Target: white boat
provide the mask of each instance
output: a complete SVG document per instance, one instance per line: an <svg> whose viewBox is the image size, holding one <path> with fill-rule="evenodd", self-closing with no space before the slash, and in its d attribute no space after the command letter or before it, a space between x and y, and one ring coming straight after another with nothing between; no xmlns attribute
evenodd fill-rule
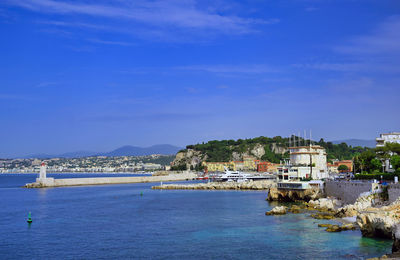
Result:
<svg viewBox="0 0 400 260"><path fill-rule="evenodd" d="M250 175L252 174L247 174L242 172L236 171L231 171L224 167L225 171L225 172L217 177L217 180L221 181L234 182L244 182L248 181L248 177L252 176Z"/></svg>

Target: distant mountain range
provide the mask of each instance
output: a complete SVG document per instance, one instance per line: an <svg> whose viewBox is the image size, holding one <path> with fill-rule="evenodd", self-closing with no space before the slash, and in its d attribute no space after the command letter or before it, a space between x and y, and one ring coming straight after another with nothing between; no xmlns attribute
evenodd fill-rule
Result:
<svg viewBox="0 0 400 260"><path fill-rule="evenodd" d="M114 150L109 152L101 153L89 151L84 151L70 152L56 155L46 154L33 154L28 156L24 156L21 158L75 158L93 156L142 156L154 154L174 155L183 148L167 144L161 144L159 145L155 145L148 147L127 146L123 146Z"/></svg>
<svg viewBox="0 0 400 260"><path fill-rule="evenodd" d="M347 139L345 140L340 140L332 141L332 143L337 144L343 143L343 142L350 146L355 147L357 146L366 147L374 148L376 146L376 142L375 140L371 140L355 139Z"/></svg>
<svg viewBox="0 0 400 260"><path fill-rule="evenodd" d="M172 155L173 154L175 155L178 151L182 149L182 148L175 146L167 144L163 144L159 145L155 145L148 147L145 148L132 146L124 146L107 153L100 154L100 155L107 156L138 156L156 154Z"/></svg>
<svg viewBox="0 0 400 260"><path fill-rule="evenodd" d="M142 156L154 154L174 155L183 148L167 144L160 144L147 147L141 147L126 145L109 152L101 153L90 151L82 151L70 152L56 155L48 154L33 154L28 156L18 157L21 158L75 158L93 156ZM341 140L331 141L335 144L346 143L347 145L355 147L356 146L367 147L374 148L376 143L375 140L351 139L347 139L345 140Z"/></svg>

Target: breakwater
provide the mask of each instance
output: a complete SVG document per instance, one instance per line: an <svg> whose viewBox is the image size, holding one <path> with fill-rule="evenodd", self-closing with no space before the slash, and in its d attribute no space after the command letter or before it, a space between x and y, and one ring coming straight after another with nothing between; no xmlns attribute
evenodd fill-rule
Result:
<svg viewBox="0 0 400 260"><path fill-rule="evenodd" d="M215 182L195 184L184 185L180 184L166 184L158 186L153 186L152 189L173 190L171 189L194 190L267 190L272 187L276 187L276 182L269 180L264 180L260 181L252 181L239 183L235 182Z"/></svg>
<svg viewBox="0 0 400 260"><path fill-rule="evenodd" d="M197 176L193 173L183 173L181 174L172 174L164 176L155 176L133 177L108 177L86 178L76 178L58 179L48 178L43 181L38 180L33 183L29 183L24 186L26 188L40 188L55 187L74 186L97 185L114 184L137 183L161 182L168 181L174 181L193 180Z"/></svg>

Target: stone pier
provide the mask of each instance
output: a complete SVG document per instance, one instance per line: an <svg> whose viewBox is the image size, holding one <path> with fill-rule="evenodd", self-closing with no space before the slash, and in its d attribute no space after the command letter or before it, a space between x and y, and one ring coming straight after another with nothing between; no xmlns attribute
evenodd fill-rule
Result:
<svg viewBox="0 0 400 260"><path fill-rule="evenodd" d="M97 185L114 184L137 183L162 182L177 181L193 180L197 176L193 173L183 173L181 174L174 174L163 176L155 176L133 177L109 177L87 178L76 178L60 179L48 178L42 179L38 178L36 182L27 184L23 187L28 188L38 188L57 187L74 186Z"/></svg>

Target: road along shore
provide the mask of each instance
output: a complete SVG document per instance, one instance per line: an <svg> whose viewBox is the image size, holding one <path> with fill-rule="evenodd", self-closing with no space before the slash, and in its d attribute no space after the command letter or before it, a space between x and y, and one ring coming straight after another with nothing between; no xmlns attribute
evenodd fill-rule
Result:
<svg viewBox="0 0 400 260"><path fill-rule="evenodd" d="M193 173L183 173L181 174L172 174L164 176L153 176L131 177L107 177L85 178L72 178L62 179L46 178L45 180L41 180L37 179L37 181L33 183L29 183L24 186L26 188L41 188L56 187L75 186L98 185L114 184L137 183L162 182L175 181L193 180L197 176Z"/></svg>

